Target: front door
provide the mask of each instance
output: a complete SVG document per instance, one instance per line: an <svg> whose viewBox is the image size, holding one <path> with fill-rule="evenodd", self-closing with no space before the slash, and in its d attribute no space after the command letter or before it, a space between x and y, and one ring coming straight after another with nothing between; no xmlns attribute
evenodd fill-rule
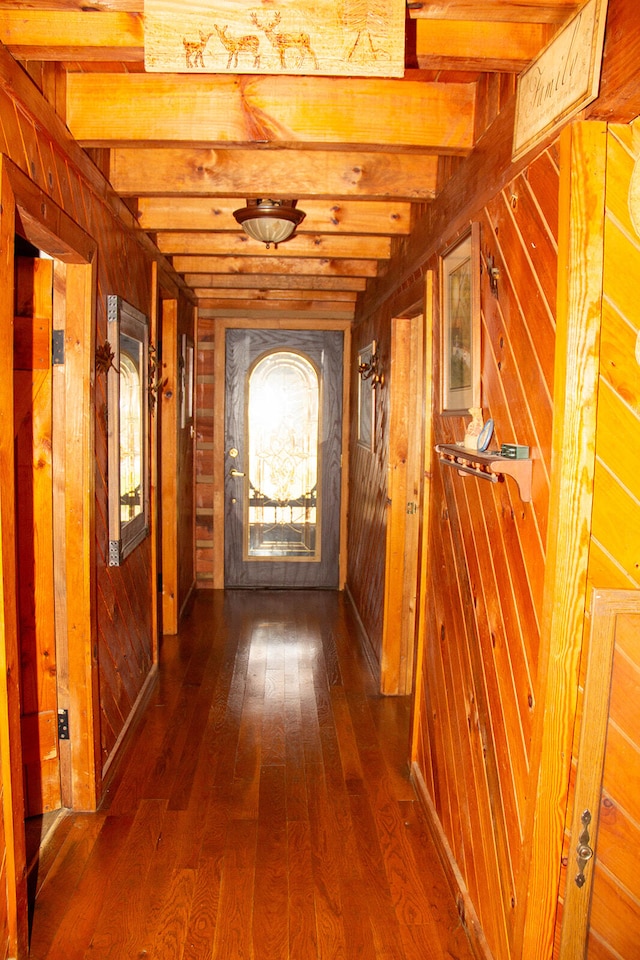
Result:
<svg viewBox="0 0 640 960"><path fill-rule="evenodd" d="M226 334L225 466L225 587L337 588L339 579L343 336L340 331L230 330Z"/></svg>

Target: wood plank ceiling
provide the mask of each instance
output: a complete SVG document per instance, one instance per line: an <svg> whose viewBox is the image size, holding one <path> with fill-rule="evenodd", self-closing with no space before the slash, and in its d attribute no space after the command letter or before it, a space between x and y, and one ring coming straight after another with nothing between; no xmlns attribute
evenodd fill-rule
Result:
<svg viewBox="0 0 640 960"><path fill-rule="evenodd" d="M193 293L204 315L226 317L352 319L357 298L373 277L383 274L394 249L411 230L412 212L433 199L457 158L468 155L483 127L488 74L498 74L508 81L522 71L581 5L573 0L425 0L407 3L405 77L401 79L314 76L311 62L308 75L173 73L144 72L144 0L3 0L0 10L0 40L34 78L82 146L86 148ZM307 215L291 240L269 249L242 233L232 212L257 197L294 198Z"/></svg>

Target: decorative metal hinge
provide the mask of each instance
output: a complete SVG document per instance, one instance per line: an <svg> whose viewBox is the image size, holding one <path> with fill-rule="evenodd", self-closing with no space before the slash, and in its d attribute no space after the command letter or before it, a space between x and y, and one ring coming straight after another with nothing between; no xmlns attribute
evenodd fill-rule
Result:
<svg viewBox="0 0 640 960"><path fill-rule="evenodd" d="M60 329L52 329L52 365L64 365L64 330Z"/></svg>
<svg viewBox="0 0 640 960"><path fill-rule="evenodd" d="M578 868L578 873L575 878L576 885L581 888L585 884L586 880L584 873L585 866L593 856L594 851L589 844L590 838L588 827L592 818L589 810L585 810L582 815L581 822L583 825L583 830L579 836L576 851L576 856Z"/></svg>
<svg viewBox="0 0 640 960"><path fill-rule="evenodd" d="M120 566L120 540L109 540L108 565L111 566Z"/></svg>
<svg viewBox="0 0 640 960"><path fill-rule="evenodd" d="M58 740L70 740L68 709L58 709Z"/></svg>

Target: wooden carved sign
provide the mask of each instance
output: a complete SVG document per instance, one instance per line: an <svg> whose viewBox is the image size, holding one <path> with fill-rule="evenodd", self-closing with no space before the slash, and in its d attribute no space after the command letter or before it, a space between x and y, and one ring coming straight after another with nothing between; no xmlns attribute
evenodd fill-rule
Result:
<svg viewBox="0 0 640 960"><path fill-rule="evenodd" d="M526 153L550 133L594 99L598 95L607 4L607 0L589 0L583 7L518 78L515 125L512 156L514 160Z"/></svg>
<svg viewBox="0 0 640 960"><path fill-rule="evenodd" d="M402 77L404 73L404 54L405 0L318 0L304 5L297 0L263 0L261 5L246 4L243 0L145 0L145 67L147 71L176 72L285 74Z"/></svg>

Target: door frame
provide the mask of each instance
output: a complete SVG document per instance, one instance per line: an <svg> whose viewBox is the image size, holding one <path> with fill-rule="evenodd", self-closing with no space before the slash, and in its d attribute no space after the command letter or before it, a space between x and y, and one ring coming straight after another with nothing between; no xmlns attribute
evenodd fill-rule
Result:
<svg viewBox="0 0 640 960"><path fill-rule="evenodd" d="M422 312L411 315L391 318L389 446L387 469L387 490L384 603L380 671L380 691L386 695L408 695L413 690L419 573L419 540L422 505L423 393L424 384L423 355L423 316Z"/></svg>
<svg viewBox="0 0 640 960"><path fill-rule="evenodd" d="M218 429L214 429L213 446L213 589L224 589L224 438L226 375L225 339L227 329L296 330L342 331L344 336L343 355L343 405L342 426L340 536L338 589L343 590L346 581L347 565L346 561L349 445L349 382L351 347L351 334L350 321L335 320L322 322L291 320L241 320L220 318L216 323L214 338L214 398L213 419Z"/></svg>
<svg viewBox="0 0 640 960"><path fill-rule="evenodd" d="M15 532L16 497L14 471L13 424L13 330L14 242L16 226L28 241L55 259L54 328L64 329L65 361L56 371L53 398L64 425L55 446L54 477L65 479L54 506L54 537L61 549L56 561L62 565L63 603L55 618L68 661L68 688L65 692L70 724L69 793L74 809L96 810L99 765L97 661L95 655L95 419L94 380L96 277L95 264L97 244L4 155L0 155L0 285L9 294L0 301L0 402L6 410L0 421L0 635L0 764L3 791L1 804L6 847L7 923L11 956L26 956L28 947L28 913L21 742Z"/></svg>

